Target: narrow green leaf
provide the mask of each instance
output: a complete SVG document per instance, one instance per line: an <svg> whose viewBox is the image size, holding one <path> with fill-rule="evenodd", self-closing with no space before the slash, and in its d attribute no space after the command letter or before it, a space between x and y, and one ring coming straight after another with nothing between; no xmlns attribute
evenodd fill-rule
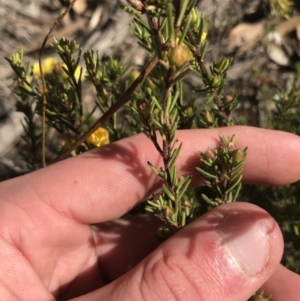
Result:
<svg viewBox="0 0 300 301"><path fill-rule="evenodd" d="M119 5L121 9L130 14L136 15L140 15L141 13L141 12L131 7L126 6L123 4L121 4Z"/></svg>
<svg viewBox="0 0 300 301"><path fill-rule="evenodd" d="M161 122L153 118L152 121L153 125L154 123L156 127L155 131L157 129L160 131L162 131L161 133L162 135L162 133L164 129L164 125L163 127L162 123L159 123Z"/></svg>
<svg viewBox="0 0 300 301"><path fill-rule="evenodd" d="M209 159L210 160L202 159L201 162L201 164L203 164L208 167L212 167L214 165L212 164L216 162L214 161L213 161Z"/></svg>
<svg viewBox="0 0 300 301"><path fill-rule="evenodd" d="M187 7L189 2L189 0L185 0L181 1L180 5L180 9L178 17L176 21L176 27L179 28L181 27L181 24L186 12Z"/></svg>
<svg viewBox="0 0 300 301"><path fill-rule="evenodd" d="M171 47L175 47L176 43L175 30L174 31L173 16L173 4L169 3L167 6L167 14L168 24L169 38L171 43Z"/></svg>
<svg viewBox="0 0 300 301"><path fill-rule="evenodd" d="M198 33L196 39L196 44L197 46L200 45L202 37L204 30L204 21L203 12L200 18L200 22L198 30Z"/></svg>
<svg viewBox="0 0 300 301"><path fill-rule="evenodd" d="M156 167L154 167L152 163L148 161L147 162L148 165L155 174L159 175L160 173Z"/></svg>
<svg viewBox="0 0 300 301"><path fill-rule="evenodd" d="M208 43L205 41L204 41L201 46L201 59L202 61L206 53L208 47Z"/></svg>
<svg viewBox="0 0 300 301"><path fill-rule="evenodd" d="M173 151L172 156L170 163L170 168L173 168L175 164L180 152L182 147L182 143L180 143L178 148Z"/></svg>
<svg viewBox="0 0 300 301"><path fill-rule="evenodd" d="M234 182L231 186L227 188L227 192L229 192L233 190L236 186L240 184L242 178L242 174L236 181L237 182Z"/></svg>
<svg viewBox="0 0 300 301"><path fill-rule="evenodd" d="M172 81L172 83L180 83L190 72L191 70L189 65L187 68L183 69L182 68Z"/></svg>
<svg viewBox="0 0 300 301"><path fill-rule="evenodd" d="M185 207L185 212L186 216L190 216L192 211L190 207L186 206Z"/></svg>
<svg viewBox="0 0 300 301"><path fill-rule="evenodd" d="M191 0L189 1L188 2L188 9L189 11L195 7L198 1L199 0Z"/></svg>
<svg viewBox="0 0 300 301"><path fill-rule="evenodd" d="M181 199L189 186L191 182L191 178L187 177L185 181L184 180L183 185L181 185L179 194L178 195L178 201L181 200Z"/></svg>
<svg viewBox="0 0 300 301"><path fill-rule="evenodd" d="M162 111L162 108L160 104L155 96L152 96L151 99L151 111L155 108L153 107L152 109L152 103L160 110L158 111Z"/></svg>
<svg viewBox="0 0 300 301"><path fill-rule="evenodd" d="M176 187L178 184L178 178L176 166L173 166L171 169L171 167L169 168L171 176L171 179L172 185Z"/></svg>
<svg viewBox="0 0 300 301"><path fill-rule="evenodd" d="M164 183L162 186L162 188L163 190L166 195L173 201L175 201L175 197L169 189Z"/></svg>
<svg viewBox="0 0 300 301"><path fill-rule="evenodd" d="M178 110L176 108L176 105L178 101L179 95L180 97L179 91L176 91L175 95L172 97L171 97L170 101L169 110L171 113L174 109ZM176 112L177 114L177 110Z"/></svg>
<svg viewBox="0 0 300 301"><path fill-rule="evenodd" d="M197 167L196 166L196 170L206 179L217 179L217 176L209 173L202 169L203 168Z"/></svg>
<svg viewBox="0 0 300 301"><path fill-rule="evenodd" d="M148 200L147 203L156 208L161 209L161 205L158 203L157 202Z"/></svg>
<svg viewBox="0 0 300 301"><path fill-rule="evenodd" d="M241 189L242 185L240 182L239 185L238 184L237 189L233 197L233 200L231 201L235 202L236 201Z"/></svg>
<svg viewBox="0 0 300 301"><path fill-rule="evenodd" d="M186 227L186 213L187 212L183 211L179 214L181 214L181 222L180 225L182 229L185 225Z"/></svg>
<svg viewBox="0 0 300 301"><path fill-rule="evenodd" d="M211 205L215 207L219 205L218 204L216 201L213 201L206 196L205 194L201 194L201 196L204 200L206 202Z"/></svg>

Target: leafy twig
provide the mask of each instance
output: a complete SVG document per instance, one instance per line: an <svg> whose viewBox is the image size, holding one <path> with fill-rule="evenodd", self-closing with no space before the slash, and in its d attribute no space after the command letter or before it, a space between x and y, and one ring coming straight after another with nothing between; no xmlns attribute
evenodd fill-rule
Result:
<svg viewBox="0 0 300 301"><path fill-rule="evenodd" d="M71 9L77 0L73 0L70 4L65 10L57 19L50 29L43 42L39 53L39 64L40 74L42 82L42 116L42 148L42 164L44 168L47 165L46 162L46 85L44 77L43 69L42 64L42 57L45 46L50 36L57 26Z"/></svg>
<svg viewBox="0 0 300 301"><path fill-rule="evenodd" d="M55 162L59 161L65 158L74 150L82 144L91 134L105 122L118 110L127 102L129 101L133 93L138 86L151 72L158 62L158 58L156 55L149 63L127 90L111 107L104 115L100 117L96 123L86 132L72 145L65 151L57 157L54 161Z"/></svg>

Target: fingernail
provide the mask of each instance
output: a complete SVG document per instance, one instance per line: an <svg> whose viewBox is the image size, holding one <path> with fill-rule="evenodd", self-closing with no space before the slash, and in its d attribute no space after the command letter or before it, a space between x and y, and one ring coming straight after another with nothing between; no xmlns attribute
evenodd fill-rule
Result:
<svg viewBox="0 0 300 301"><path fill-rule="evenodd" d="M240 268L245 275L252 277L261 271L266 265L269 259L270 245L267 226L258 220L256 220L244 214L232 214L224 217L220 222L217 233L221 236L221 244L227 249L233 260Z"/></svg>

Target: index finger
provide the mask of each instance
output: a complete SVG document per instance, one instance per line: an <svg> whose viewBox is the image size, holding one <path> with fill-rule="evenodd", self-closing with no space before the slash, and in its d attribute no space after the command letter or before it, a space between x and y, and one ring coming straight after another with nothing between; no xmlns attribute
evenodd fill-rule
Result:
<svg viewBox="0 0 300 301"><path fill-rule="evenodd" d="M22 177L8 181L2 190L2 196L9 193L18 202L30 202L37 205L42 201L64 215L86 224L102 222L120 217L150 195L159 185L159 178L148 168L147 161L149 161L157 167L162 166L162 160L150 140L143 135L136 135L86 153L82 155L54 164L48 167ZM238 148L249 147L248 155L243 174L245 182L277 185L290 183L300 179L300 138L289 133L241 126L206 130L194 130L178 131L177 139L184 144L177 162L179 173L184 174L192 174L194 183L201 184L201 178L194 168L200 164L198 151L216 147L219 142L219 136L225 136L229 137L235 134Z"/></svg>

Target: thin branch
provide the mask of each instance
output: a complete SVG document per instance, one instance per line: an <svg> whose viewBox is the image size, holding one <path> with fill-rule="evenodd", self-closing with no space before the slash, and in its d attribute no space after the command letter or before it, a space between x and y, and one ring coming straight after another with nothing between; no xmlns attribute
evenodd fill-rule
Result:
<svg viewBox="0 0 300 301"><path fill-rule="evenodd" d="M43 42L39 53L39 64L40 74L42 82L42 121L41 119L42 127L42 166L46 168L46 85L44 77L43 69L42 64L42 58L43 52L50 35L51 35L57 26L71 9L77 0L73 0L70 4L61 15L57 18L55 22L50 29Z"/></svg>
<svg viewBox="0 0 300 301"><path fill-rule="evenodd" d="M82 144L87 138L105 122L117 111L127 102L130 100L133 93L141 82L147 77L157 64L159 60L156 55L149 63L136 79L126 91L108 110L104 115L100 117L98 121L86 132L72 145L64 152L55 159L54 162L60 161L60 160L64 159L69 156L69 154Z"/></svg>

